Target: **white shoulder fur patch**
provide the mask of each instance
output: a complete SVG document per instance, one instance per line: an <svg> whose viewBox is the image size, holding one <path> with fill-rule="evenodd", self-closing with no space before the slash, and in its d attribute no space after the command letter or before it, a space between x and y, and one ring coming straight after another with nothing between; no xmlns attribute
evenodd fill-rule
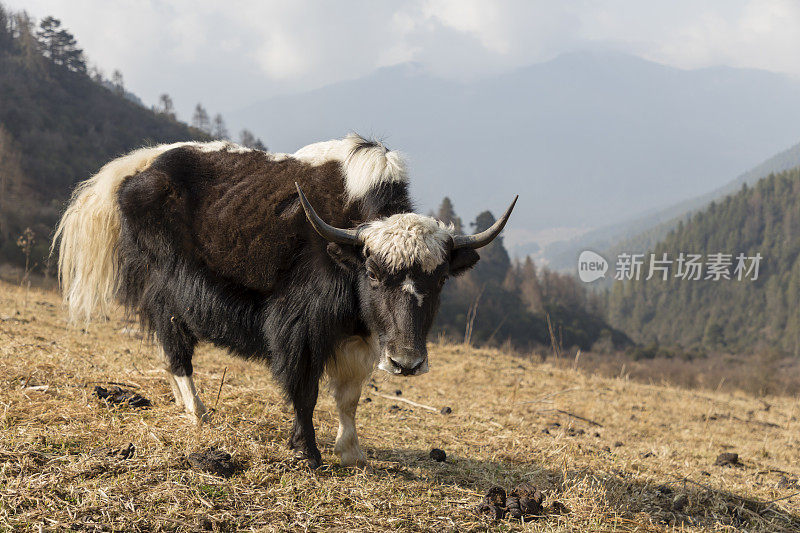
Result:
<svg viewBox="0 0 800 533"><path fill-rule="evenodd" d="M445 261L446 241L451 238L453 228L433 218L413 213L403 213L369 223L359 229L359 234L364 240L364 244L370 253L376 255L392 272L419 264L426 273L432 272Z"/></svg>
<svg viewBox="0 0 800 533"><path fill-rule="evenodd" d="M407 171L405 161L399 152L389 150L380 143L370 143L361 136L351 133L343 139L326 141L312 144L300 149L291 156L315 166L331 161L339 161L344 169L347 194L350 201L361 198L371 189L378 185L386 183L407 182Z"/></svg>

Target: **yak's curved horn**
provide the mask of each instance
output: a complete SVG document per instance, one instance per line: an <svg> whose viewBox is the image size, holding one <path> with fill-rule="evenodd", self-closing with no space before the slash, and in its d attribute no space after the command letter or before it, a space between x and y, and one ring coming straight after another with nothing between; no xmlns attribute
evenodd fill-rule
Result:
<svg viewBox="0 0 800 533"><path fill-rule="evenodd" d="M297 182L295 183L299 196L299 198L308 220L317 233L328 241L343 244L360 244L361 240L356 229L343 229L337 228L328 224L319 217L307 199Z"/></svg>
<svg viewBox="0 0 800 533"><path fill-rule="evenodd" d="M480 233L472 235L457 235L453 237L453 249L464 248L471 248L476 249L487 245L496 238L498 234L502 231L507 222L510 215L518 199L517 195L502 217L495 222L491 227Z"/></svg>

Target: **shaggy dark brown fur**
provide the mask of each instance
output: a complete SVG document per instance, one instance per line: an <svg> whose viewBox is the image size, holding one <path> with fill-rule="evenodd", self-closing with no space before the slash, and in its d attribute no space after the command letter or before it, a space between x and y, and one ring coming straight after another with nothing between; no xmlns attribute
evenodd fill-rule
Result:
<svg viewBox="0 0 800 533"><path fill-rule="evenodd" d="M406 194L380 201L387 191L374 191L371 196L349 206L345 204L344 177L338 161L314 166L290 158L274 162L262 152L232 153L223 151L206 153L187 147L169 151L158 158L150 168L126 181L120 194L122 212L147 218L155 216L171 227L170 232L182 243L182 250L216 274L245 287L266 293L271 292L281 273L290 268L294 254L304 244L314 245L317 252L325 245L308 224L298 199L295 182L299 183L322 217L338 227L354 227L368 220L410 210L410 204Z"/></svg>

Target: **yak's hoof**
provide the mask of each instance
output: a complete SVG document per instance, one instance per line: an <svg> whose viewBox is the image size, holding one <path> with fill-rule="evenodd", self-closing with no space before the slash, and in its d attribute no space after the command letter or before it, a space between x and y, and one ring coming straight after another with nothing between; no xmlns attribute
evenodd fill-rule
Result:
<svg viewBox="0 0 800 533"><path fill-rule="evenodd" d="M333 450L339 457L341 467L356 467L363 468L368 466L369 462L361 450L357 445L355 449L341 450Z"/></svg>
<svg viewBox="0 0 800 533"><path fill-rule="evenodd" d="M198 426L200 426L211 421L213 417L213 411L207 410L209 411L197 412L186 412L185 415L188 419Z"/></svg>
<svg viewBox="0 0 800 533"><path fill-rule="evenodd" d="M313 452L309 452L301 450L296 450L294 454L294 458L296 462L305 463L310 469L314 470L318 468L322 465L322 460L321 455L319 451Z"/></svg>
<svg viewBox="0 0 800 533"><path fill-rule="evenodd" d="M363 469L369 467L369 462L366 458L362 457L358 458L351 458L342 457L340 460L340 467L354 467Z"/></svg>

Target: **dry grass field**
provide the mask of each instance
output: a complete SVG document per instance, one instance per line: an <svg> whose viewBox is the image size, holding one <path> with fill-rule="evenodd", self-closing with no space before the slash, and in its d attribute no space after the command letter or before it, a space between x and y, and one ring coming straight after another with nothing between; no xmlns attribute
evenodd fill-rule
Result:
<svg viewBox="0 0 800 533"><path fill-rule="evenodd" d="M208 406L218 406L211 422L199 428L191 425L174 404L152 348L143 340L125 332L121 317L91 326L88 333L67 325L56 294L32 289L23 310L24 291L0 282L0 530L175 531L216 530L301 531L307 530L366 531L800 531L800 404L796 398L690 391L593 376L494 351L451 345L431 346L431 372L419 378L401 379L376 373L359 406L359 432L371 465L368 469L340 468L332 451L337 421L331 395L323 393L315 417L325 466L314 472L292 461L286 446L292 415L265 368L238 360L206 345L195 355L197 383ZM545 503L562 502L570 512L524 521L492 521L473 512L485 492L496 484L508 489L524 480L545 491ZM231 454L239 468L231 478L222 478L190 468L184 456L213 446ZM153 401L151 409L112 408L92 395L95 385L109 386L118 382ZM738 452L742 466L714 466L721 452ZM130 443L136 450L126 458L96 452L99 447L120 448ZM447 451L447 462L434 462L428 455L433 446ZM404 399L434 407L434 411L407 404ZM441 407L451 407L452 415L440 414Z"/></svg>

